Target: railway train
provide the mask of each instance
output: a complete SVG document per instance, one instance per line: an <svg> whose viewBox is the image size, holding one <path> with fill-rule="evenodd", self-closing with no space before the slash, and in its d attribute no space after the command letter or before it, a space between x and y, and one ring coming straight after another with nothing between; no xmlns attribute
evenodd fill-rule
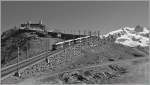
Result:
<svg viewBox="0 0 150 85"><path fill-rule="evenodd" d="M75 38L77 39L72 39L60 42L56 43L52 45L52 51L59 49L61 49L65 47L67 47L71 45L77 44L83 42L85 42L90 39L90 36L84 36L86 37Z"/></svg>
<svg viewBox="0 0 150 85"><path fill-rule="evenodd" d="M72 39L60 42L56 43L52 45L52 51L55 50L64 48L72 45L77 44L82 42L83 43L87 41L91 41L92 39L92 42L96 42L94 41L97 40L97 39L103 41L111 41L111 42L115 40L118 35L119 36L121 35L117 34L117 36L116 36L112 35L107 36L107 37L103 35L99 36L100 37L94 36L89 36L81 37L74 39Z"/></svg>

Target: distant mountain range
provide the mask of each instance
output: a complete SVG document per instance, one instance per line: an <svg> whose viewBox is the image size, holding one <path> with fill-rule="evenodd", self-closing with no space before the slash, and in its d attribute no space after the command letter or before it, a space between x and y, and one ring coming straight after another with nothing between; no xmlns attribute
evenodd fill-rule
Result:
<svg viewBox="0 0 150 85"><path fill-rule="evenodd" d="M114 35L115 37L116 34L120 34L120 36L117 36L115 43L117 43L132 47L139 46L146 47L150 45L149 38L149 32L148 28L144 27L137 25L139 26L134 27L136 28L126 27L122 28L108 33L109 34L103 35L106 37Z"/></svg>

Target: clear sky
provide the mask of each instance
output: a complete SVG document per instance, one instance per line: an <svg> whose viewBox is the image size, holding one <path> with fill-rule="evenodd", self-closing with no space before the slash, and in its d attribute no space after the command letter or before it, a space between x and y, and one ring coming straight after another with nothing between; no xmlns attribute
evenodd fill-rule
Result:
<svg viewBox="0 0 150 85"><path fill-rule="evenodd" d="M50 29L58 29L63 30L70 31L70 29L75 30L79 30L77 29L84 30L99 30L102 32L100 33L105 33L118 29L122 26L125 26L134 27L139 24L140 25L148 27L148 19L149 19L148 15L149 11L148 2L140 1L81 1L75 1L77 2L69 1L20 1L6 1L1 3L2 8L1 12L2 22L1 24L2 26L1 30L2 32L11 28L15 26L19 26L21 23L25 23L28 19L34 23L38 23L41 18L42 18L43 22L43 24L46 24L50 26L49 30Z"/></svg>

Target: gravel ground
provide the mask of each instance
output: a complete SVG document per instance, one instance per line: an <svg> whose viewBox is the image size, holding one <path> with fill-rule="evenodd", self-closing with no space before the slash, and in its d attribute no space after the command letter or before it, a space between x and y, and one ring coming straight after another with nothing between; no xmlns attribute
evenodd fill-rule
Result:
<svg viewBox="0 0 150 85"><path fill-rule="evenodd" d="M35 83L44 84L61 84L61 83L68 84L82 83L93 84L113 84L117 83L119 84L128 83L132 84L133 83L148 83L149 67L149 63L147 62L139 62L138 64L134 64L134 66L132 62L131 62L127 64L123 63L119 63L114 65L120 67L118 68L122 68L126 69L126 72L124 73L122 72L121 74L119 71L115 71L110 68L109 67L109 66L98 67L94 68L81 70L68 72L62 73L58 75L41 79L40 80L36 80L37 82ZM101 74L105 74L103 75L105 76L101 75L101 77L101 78L97 75L100 75ZM108 75L111 74L112 74L112 77Z"/></svg>

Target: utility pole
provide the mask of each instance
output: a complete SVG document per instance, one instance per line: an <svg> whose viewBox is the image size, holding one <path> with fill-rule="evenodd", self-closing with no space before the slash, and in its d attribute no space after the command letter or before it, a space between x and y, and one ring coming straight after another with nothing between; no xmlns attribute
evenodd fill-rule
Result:
<svg viewBox="0 0 150 85"><path fill-rule="evenodd" d="M46 39L46 62L49 63L48 58L48 39Z"/></svg>
<svg viewBox="0 0 150 85"><path fill-rule="evenodd" d="M43 51L42 40L40 38L40 43L41 53Z"/></svg>
<svg viewBox="0 0 150 85"><path fill-rule="evenodd" d="M14 75L14 76L19 77L20 77L19 70L19 63L20 51L19 44L17 48L18 52L17 55L18 53L17 58L17 71Z"/></svg>
<svg viewBox="0 0 150 85"><path fill-rule="evenodd" d="M72 30L71 28L71 33L70 33L72 36L73 39L73 35Z"/></svg>
<svg viewBox="0 0 150 85"><path fill-rule="evenodd" d="M73 34L74 34L74 38L75 38L75 34L76 34L74 29Z"/></svg>
<svg viewBox="0 0 150 85"><path fill-rule="evenodd" d="M84 35L86 35L86 30L84 30Z"/></svg>
<svg viewBox="0 0 150 85"><path fill-rule="evenodd" d="M46 62L49 63L48 57L49 45L49 41L47 37L46 42Z"/></svg>
<svg viewBox="0 0 150 85"><path fill-rule="evenodd" d="M95 32L94 30L93 35L96 36L96 31Z"/></svg>
<svg viewBox="0 0 150 85"><path fill-rule="evenodd" d="M80 28L78 31L79 35L80 38ZM79 46L81 43L81 38L79 41Z"/></svg>
<svg viewBox="0 0 150 85"><path fill-rule="evenodd" d="M80 38L80 29L78 30L79 36Z"/></svg>
<svg viewBox="0 0 150 85"><path fill-rule="evenodd" d="M73 55L75 55L75 50L74 52L75 48L74 50L75 47L74 45L75 43L75 32L73 30Z"/></svg>
<svg viewBox="0 0 150 85"><path fill-rule="evenodd" d="M71 30L71 35L72 33L72 28Z"/></svg>
<svg viewBox="0 0 150 85"><path fill-rule="evenodd" d="M48 41L48 52L49 50L49 37L47 43Z"/></svg>
<svg viewBox="0 0 150 85"><path fill-rule="evenodd" d="M99 29L97 32L99 38L100 33Z"/></svg>
<svg viewBox="0 0 150 85"><path fill-rule="evenodd" d="M91 38L91 33L93 32L89 31L89 35Z"/></svg>
<svg viewBox="0 0 150 85"><path fill-rule="evenodd" d="M28 58L29 57L28 54L28 47L29 49L28 44L29 41L27 41L26 53L26 57Z"/></svg>
<svg viewBox="0 0 150 85"><path fill-rule="evenodd" d="M98 36L98 40L99 42L100 35L100 31L98 30L97 32Z"/></svg>
<svg viewBox="0 0 150 85"><path fill-rule="evenodd" d="M89 46L91 42L91 33L93 32L89 31L89 37L90 35L89 40Z"/></svg>
<svg viewBox="0 0 150 85"><path fill-rule="evenodd" d="M92 32L90 30L89 33L90 39L91 37Z"/></svg>
<svg viewBox="0 0 150 85"><path fill-rule="evenodd" d="M18 55L17 60L17 71L19 71L18 66L19 66L18 62L19 63L20 51L20 47L18 45L18 49L17 47L18 51Z"/></svg>
<svg viewBox="0 0 150 85"><path fill-rule="evenodd" d="M48 37L47 39L46 46L47 44L46 48L47 52L47 58L48 56L48 52L49 48Z"/></svg>
<svg viewBox="0 0 150 85"><path fill-rule="evenodd" d="M64 35L66 33L64 28Z"/></svg>

